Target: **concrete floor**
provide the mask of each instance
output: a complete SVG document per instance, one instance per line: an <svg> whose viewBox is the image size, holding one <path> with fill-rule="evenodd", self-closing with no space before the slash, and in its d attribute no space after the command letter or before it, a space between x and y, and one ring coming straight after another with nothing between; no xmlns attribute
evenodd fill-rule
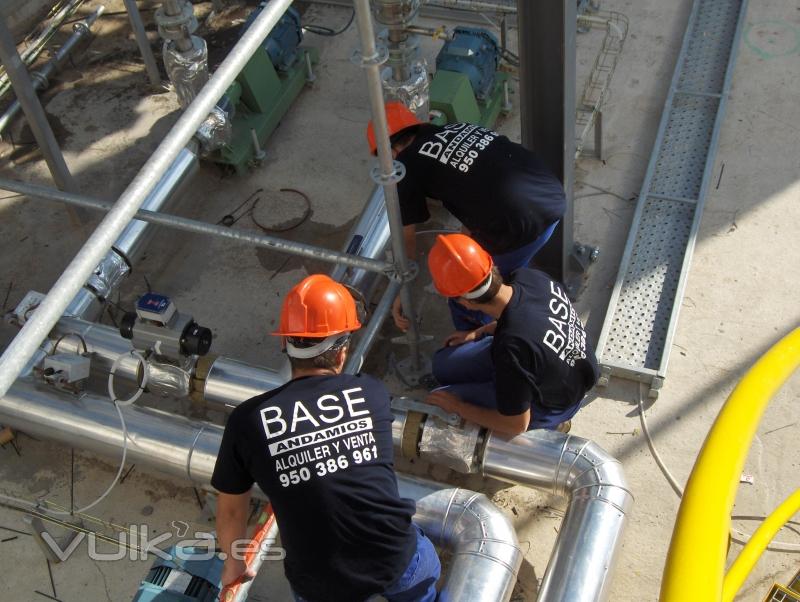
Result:
<svg viewBox="0 0 800 602"><path fill-rule="evenodd" d="M797 85L800 48L800 8L787 0L767 0L750 5L704 214L673 347L668 377L658 399L646 412L655 443L678 482L684 483L716 412L749 366L773 343L800 323L798 278L800 201ZM227 177L214 165L204 165L174 212L214 223L258 189L298 188L311 198L312 217L290 234L298 240L339 248L372 188L363 131L369 112L364 76L348 59L358 40L354 27L335 39L307 35L305 44L319 47L322 57L314 87L303 92L270 140L265 163L243 178ZM602 8L620 11L630 18L630 34L617 69L605 113L607 161L581 158L576 169L575 239L602 248L577 305L592 337L598 337L692 2L604 0ZM43 100L69 164L84 192L106 199L116 198L178 117L172 93L151 95L124 15L103 17L94 43L61 72ZM260 365L275 366L281 357L274 340L264 335L273 327L282 295L306 273L329 268L213 239L161 231L122 289L118 303L127 307L150 284L215 331L214 352ZM573 433L595 440L623 463L636 500L612 586L611 601L655 600L679 500L661 475L640 432L635 383L614 379L574 420ZM29 536L5 529L28 530L21 514L0 507L0 586L9 600L44 600L35 590L68 601L130 599L153 560L91 561L84 542L67 562L52 565L53 591L44 558ZM0 198L0 288L6 312L29 290L47 291L85 239L62 207L39 200ZM775 398L760 425L745 468L755 482L739 487L734 517L765 516L797 486L800 378L796 374ZM213 529L207 502L186 483L174 483L136 468L92 514L119 525L147 524L154 534L177 531L185 521L192 531ZM514 600L533 600L559 526L564 501L544 494L474 478L458 479L439 468L402 464L402 468L486 490L515 523L526 553ZM70 502L70 449L18 435L19 456L10 445L0 450L0 489L26 499L42 496L63 505ZM117 460L74 451L74 498L79 506L101 493L116 472ZM0 145L0 175L50 184L46 169L18 126L13 130L15 145ZM740 600L760 601L773 581L786 582L800 567L797 554L766 552L742 591ZM397 333L389 325L365 369L383 376L396 393L408 391L387 369L389 355L405 353L386 341ZM279 563L268 563L252 589L254 600L286 600L288 594ZM426 288L427 274L417 282L423 309L423 331L443 338L443 306ZM336 27L350 16L346 9L315 6L303 19ZM596 33L578 36L579 79L586 74L599 40ZM519 117L513 113L497 129L518 140ZM169 408L201 417L203 411L179 401ZM798 531L791 525L778 539L798 544ZM737 517L735 526L752 533L758 522ZM0 342L7 344L16 330L0 325ZM432 63L438 45L427 41L422 48ZM122 8L120 0L105 3L111 13ZM432 227L452 225L440 214ZM247 217L234 227L257 228ZM206 15L211 3L200 3L195 10Z"/></svg>

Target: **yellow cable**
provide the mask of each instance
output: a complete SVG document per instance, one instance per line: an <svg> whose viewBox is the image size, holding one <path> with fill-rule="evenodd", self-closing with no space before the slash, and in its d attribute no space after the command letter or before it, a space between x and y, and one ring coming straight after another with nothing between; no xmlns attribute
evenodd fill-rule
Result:
<svg viewBox="0 0 800 602"><path fill-rule="evenodd" d="M688 481L678 514L667 559L660 595L661 602L714 602L722 599L723 578L731 520L730 516L741 472L760 419L770 400L800 363L800 328L796 328L764 354L746 374L731 394L711 428Z"/></svg>
<svg viewBox="0 0 800 602"><path fill-rule="evenodd" d="M722 602L731 602L760 557L775 535L792 517L796 512L800 511L800 488L798 488L761 524L741 551L724 578L722 597Z"/></svg>

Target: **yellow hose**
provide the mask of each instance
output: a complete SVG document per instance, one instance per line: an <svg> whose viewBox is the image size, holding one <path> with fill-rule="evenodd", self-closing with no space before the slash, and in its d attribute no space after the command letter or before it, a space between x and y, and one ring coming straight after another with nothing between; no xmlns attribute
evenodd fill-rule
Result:
<svg viewBox="0 0 800 602"><path fill-rule="evenodd" d="M777 532L789 521L796 512L800 511L800 489L797 489L766 519L762 523L743 548L725 576L723 583L722 602L728 602L732 601L761 555Z"/></svg>
<svg viewBox="0 0 800 602"><path fill-rule="evenodd" d="M723 581L731 514L740 475L759 421L770 400L800 363L800 328L797 328L774 345L747 373L734 390L721 410L707 437L688 482L678 514L667 559L660 595L661 602L714 602L722 599Z"/></svg>

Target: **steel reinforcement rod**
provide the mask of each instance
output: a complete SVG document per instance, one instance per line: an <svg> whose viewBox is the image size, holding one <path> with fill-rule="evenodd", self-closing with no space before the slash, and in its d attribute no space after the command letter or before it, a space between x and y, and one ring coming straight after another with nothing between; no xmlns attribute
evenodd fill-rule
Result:
<svg viewBox="0 0 800 602"><path fill-rule="evenodd" d="M374 272L385 273L393 270L393 264L283 239L272 236L239 230L173 215L139 209L131 216L136 219L179 230L200 234L216 236L239 242L328 262L345 265ZM103 201L42 186L0 178L0 189L48 200L58 201L90 209L111 212L115 206Z"/></svg>
<svg viewBox="0 0 800 602"><path fill-rule="evenodd" d="M179 153L186 145L222 95L262 43L264 39L291 4L291 0L273 0L263 10L234 47L195 99L188 107L118 200L56 282L30 319L0 357L0 396L4 395L100 261L118 236L133 217L146 197Z"/></svg>

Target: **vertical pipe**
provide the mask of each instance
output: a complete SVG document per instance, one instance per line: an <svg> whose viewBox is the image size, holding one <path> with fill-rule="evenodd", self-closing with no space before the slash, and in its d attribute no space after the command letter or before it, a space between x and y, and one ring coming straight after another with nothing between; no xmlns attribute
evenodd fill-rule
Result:
<svg viewBox="0 0 800 602"><path fill-rule="evenodd" d="M142 19L135 0L122 0L128 13L130 22L144 63L146 72L152 86L155 88L161 87L161 78L160 73L146 34Z"/></svg>
<svg viewBox="0 0 800 602"><path fill-rule="evenodd" d="M0 19L0 59L4 64L17 98L25 114L32 132L43 155L54 180L60 189L78 193L78 187L69 170L35 91L29 74L18 53L12 37L5 23Z"/></svg>
<svg viewBox="0 0 800 602"><path fill-rule="evenodd" d="M394 262L400 277L405 278L410 272L403 236L403 230L396 184L392 179L394 172L393 160L390 147L378 58L368 0L353 0L362 46L362 58L367 76L369 94L378 153L380 171L390 228ZM419 350L419 340L416 314L411 295L410 282L404 281L400 293L403 310L410 323L408 337L413 371L418 370L420 365Z"/></svg>
<svg viewBox="0 0 800 602"><path fill-rule="evenodd" d="M537 263L554 278L562 282L566 279L569 259L573 245L574 211L573 207L575 94L576 72L575 43L577 14L575 0L544 0L537 2L517 0L518 38L520 61L520 95L522 142L525 147L534 150L561 181L565 190L567 205L565 214L549 241L537 255Z"/></svg>
<svg viewBox="0 0 800 602"><path fill-rule="evenodd" d="M139 208L146 197L182 150L219 99L262 43L264 38L271 30L291 3L291 0L272 0L260 14L240 39L192 103L184 112L106 216L56 282L30 319L0 357L0 397L5 394L96 266ZM0 23L0 40L9 31ZM12 42L17 69L22 66Z"/></svg>
<svg viewBox="0 0 800 602"><path fill-rule="evenodd" d="M371 347L386 317L391 310L393 302L397 295L400 284L395 281L390 281L380 301L374 311L365 329L361 334L357 344L348 358L343 371L348 374L354 374L360 371L365 356Z"/></svg>

